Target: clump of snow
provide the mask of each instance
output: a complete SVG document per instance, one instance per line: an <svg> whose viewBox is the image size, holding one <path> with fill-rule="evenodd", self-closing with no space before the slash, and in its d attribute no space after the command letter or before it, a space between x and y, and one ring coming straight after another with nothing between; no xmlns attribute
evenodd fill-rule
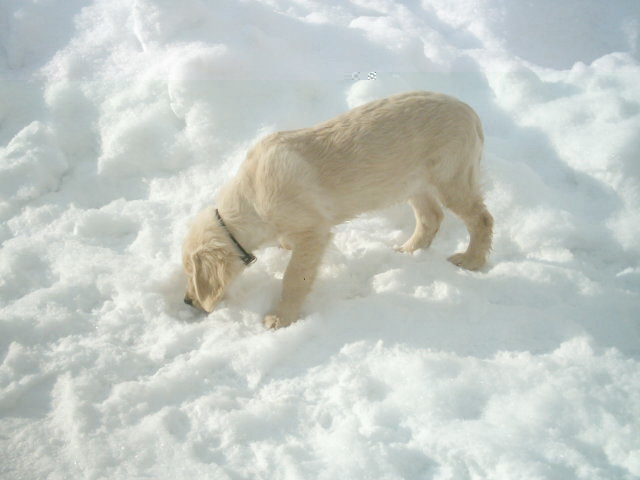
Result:
<svg viewBox="0 0 640 480"><path fill-rule="evenodd" d="M640 89L639 6L631 0L605 5L595 0L555 2L447 1L155 0L6 0L0 8L0 478L302 478L459 479L636 478L640 476L640 256ZM259 321L277 295L289 254L275 247L259 251L259 261L242 275L220 308L205 318L182 303L185 283L180 264L180 246L189 218L212 200L219 186L233 175L250 145L267 132L308 126L370 100L411 89L437 90L459 97L477 109L485 127L484 183L496 227L491 264L477 274L456 269L444 259L467 243L464 225L448 213L431 249L404 256L393 250L412 232L413 216L405 205L369 214L338 227L301 321L282 331L265 331Z"/></svg>
<svg viewBox="0 0 640 480"><path fill-rule="evenodd" d="M0 191L3 200L2 207L8 209L15 205L34 199L45 193L50 192L58 188L62 176L68 168L66 160L60 151L49 129L39 121L34 121L19 132L0 153L1 162L0 167Z"/></svg>

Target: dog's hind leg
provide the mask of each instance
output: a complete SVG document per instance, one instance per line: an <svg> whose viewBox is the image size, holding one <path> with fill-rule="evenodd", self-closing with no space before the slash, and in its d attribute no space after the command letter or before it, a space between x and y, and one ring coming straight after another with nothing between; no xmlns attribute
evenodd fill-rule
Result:
<svg viewBox="0 0 640 480"><path fill-rule="evenodd" d="M469 244L465 252L456 253L448 258L449 261L456 265L469 270L478 270L484 265L489 252L491 248L493 224L493 218L487 209L479 192L474 192L470 195L459 194L459 190L452 189L453 194L443 195L444 204L463 220L466 226L470 236Z"/></svg>
<svg viewBox="0 0 640 480"><path fill-rule="evenodd" d="M314 280L325 249L332 235L328 232L313 232L304 233L289 237L293 243L292 255L283 277L281 298L273 312L265 317L263 323L268 328L277 328L286 327L298 319L304 300L309 292Z"/></svg>
<svg viewBox="0 0 640 480"><path fill-rule="evenodd" d="M415 217L416 222L415 229L412 235L398 250L402 252L412 252L420 248L425 248L430 245L440 226L443 216L443 212L439 201L432 192L425 191L411 197L408 202L412 207Z"/></svg>

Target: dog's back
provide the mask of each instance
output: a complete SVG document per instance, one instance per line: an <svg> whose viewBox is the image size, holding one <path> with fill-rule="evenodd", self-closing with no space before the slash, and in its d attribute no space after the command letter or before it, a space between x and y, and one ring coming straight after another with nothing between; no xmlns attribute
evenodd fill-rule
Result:
<svg viewBox="0 0 640 480"><path fill-rule="evenodd" d="M381 208L390 204L406 200L416 193L434 186L436 190L446 190L463 178L472 190L477 184L476 171L483 144L482 128L478 117L469 106L449 96L427 92L412 92L392 96L366 104L310 128L275 133L260 141L252 153L262 165L262 175L277 176L282 187L286 185L288 189L287 197L292 199L290 188L295 185L305 191L305 196L315 192L335 224L366 211Z"/></svg>

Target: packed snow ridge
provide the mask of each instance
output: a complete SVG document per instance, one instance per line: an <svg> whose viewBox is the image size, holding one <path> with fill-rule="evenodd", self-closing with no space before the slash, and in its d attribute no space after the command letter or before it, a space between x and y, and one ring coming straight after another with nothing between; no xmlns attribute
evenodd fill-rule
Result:
<svg viewBox="0 0 640 480"><path fill-rule="evenodd" d="M577 479L628 480L640 478L640 5L636 0L444 1L349 0L1 0L0 19L0 478L5 479L405 479ZM219 187L235 173L249 146L269 132L309 126L370 100L408 90L433 90L456 96L479 112L486 134L483 178L488 206L495 219L494 245L488 266L478 273L455 268L445 258L468 242L463 224L449 213L431 248L407 256L393 250L410 235L414 220L407 205L372 213L338 227L301 321L273 333L260 324L276 296L289 253L274 246L257 252L260 259L237 280L222 306L206 317L185 305L180 246L190 218L212 202Z"/></svg>

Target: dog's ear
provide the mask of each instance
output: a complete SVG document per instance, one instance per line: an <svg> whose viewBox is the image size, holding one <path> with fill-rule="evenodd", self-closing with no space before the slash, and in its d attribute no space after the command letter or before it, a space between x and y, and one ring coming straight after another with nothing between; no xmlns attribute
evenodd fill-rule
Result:
<svg viewBox="0 0 640 480"><path fill-rule="evenodd" d="M227 276L228 266L225 257L209 249L201 249L194 253L192 259L194 268L193 273L193 283L198 301L204 310L210 313L216 304L222 298L227 281Z"/></svg>

